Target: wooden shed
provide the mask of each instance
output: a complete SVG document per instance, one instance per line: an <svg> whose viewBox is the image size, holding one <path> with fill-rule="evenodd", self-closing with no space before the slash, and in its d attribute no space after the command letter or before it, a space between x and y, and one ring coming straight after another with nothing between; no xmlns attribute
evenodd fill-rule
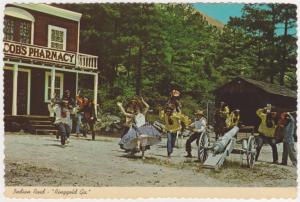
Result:
<svg viewBox="0 0 300 202"><path fill-rule="evenodd" d="M239 109L241 110L241 120L245 125L249 125L258 126L260 121L256 114L256 110L265 106L269 103L275 106L275 111L282 111L284 110L293 111L297 109L297 92L289 89L283 86L278 85L255 80L242 77L238 77L227 83L215 90L215 100L217 104L223 101L228 104L230 110Z"/></svg>

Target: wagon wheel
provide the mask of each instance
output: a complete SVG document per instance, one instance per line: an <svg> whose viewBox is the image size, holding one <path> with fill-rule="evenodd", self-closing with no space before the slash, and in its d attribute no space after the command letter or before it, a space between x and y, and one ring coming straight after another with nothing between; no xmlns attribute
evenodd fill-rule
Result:
<svg viewBox="0 0 300 202"><path fill-rule="evenodd" d="M200 137L198 147L198 158L201 163L202 163L207 159L208 155L207 149L209 141L208 143L208 137L206 132L203 132Z"/></svg>
<svg viewBox="0 0 300 202"><path fill-rule="evenodd" d="M248 140L247 151L247 165L249 168L253 168L253 167L255 163L256 146L256 144L254 136L250 136Z"/></svg>
<svg viewBox="0 0 300 202"><path fill-rule="evenodd" d="M248 152L248 139L243 139L241 140L242 148L240 151L240 166L243 166L244 164L244 160L247 160ZM246 143L246 149L244 146ZM246 162L248 165L247 161Z"/></svg>

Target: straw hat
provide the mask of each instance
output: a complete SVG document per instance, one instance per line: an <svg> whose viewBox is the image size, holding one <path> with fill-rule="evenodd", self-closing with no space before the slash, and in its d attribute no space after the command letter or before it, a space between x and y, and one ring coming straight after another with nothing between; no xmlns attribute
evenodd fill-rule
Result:
<svg viewBox="0 0 300 202"><path fill-rule="evenodd" d="M171 95L174 97L179 97L180 96L180 92L177 90L173 89L171 92Z"/></svg>
<svg viewBox="0 0 300 202"><path fill-rule="evenodd" d="M202 115L203 117L204 113L202 110L198 110L193 114L198 115Z"/></svg>

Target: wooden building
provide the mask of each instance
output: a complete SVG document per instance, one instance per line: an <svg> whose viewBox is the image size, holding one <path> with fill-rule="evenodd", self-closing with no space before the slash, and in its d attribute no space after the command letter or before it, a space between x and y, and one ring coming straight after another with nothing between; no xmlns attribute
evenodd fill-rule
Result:
<svg viewBox="0 0 300 202"><path fill-rule="evenodd" d="M4 110L5 116L49 116L47 105L54 93L62 97L64 90L68 89L74 97L78 89L78 77L85 76L89 77L93 83L91 87L94 91L94 101L97 105L98 67L98 57L93 55L84 54L79 52L80 24L81 14L53 6L44 4L9 4L5 6L4 15L4 93Z"/></svg>
<svg viewBox="0 0 300 202"><path fill-rule="evenodd" d="M276 111L280 111L285 110L292 111L296 110L297 106L297 92L289 89L285 87L278 85L255 80L241 77L238 77L227 83L215 90L216 104L221 103L219 102L223 101L228 104L231 110L237 109L241 109L241 121L246 125L250 125L257 126L260 122L259 118L256 115L256 109L264 107L269 103L276 107L275 108Z"/></svg>

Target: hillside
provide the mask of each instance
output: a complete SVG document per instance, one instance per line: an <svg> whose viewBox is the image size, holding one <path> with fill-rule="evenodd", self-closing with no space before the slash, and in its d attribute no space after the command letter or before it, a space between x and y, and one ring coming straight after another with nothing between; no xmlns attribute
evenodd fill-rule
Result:
<svg viewBox="0 0 300 202"><path fill-rule="evenodd" d="M218 28L218 29L222 29L224 28L224 24L221 22L203 13L199 11L197 11L198 13L204 17L204 18L208 23L209 24Z"/></svg>

